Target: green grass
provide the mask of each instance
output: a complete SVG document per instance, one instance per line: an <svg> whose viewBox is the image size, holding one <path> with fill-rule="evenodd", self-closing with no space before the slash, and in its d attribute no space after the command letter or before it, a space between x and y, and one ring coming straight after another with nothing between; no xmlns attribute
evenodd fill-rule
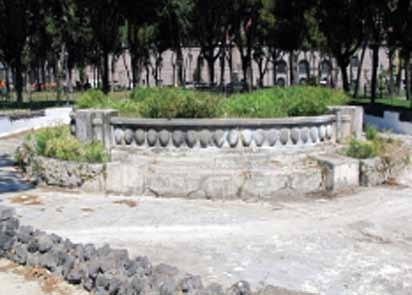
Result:
<svg viewBox="0 0 412 295"><path fill-rule="evenodd" d="M70 129L66 126L60 126L62 127L57 127L42 129L27 137L23 145L24 149L24 153L28 152L32 154L61 160L78 162L97 163L103 163L109 161L109 155L101 143L92 143L84 144L79 142L75 137L70 134ZM19 162L23 157L18 153L22 152L21 149L16 155L16 161Z"/></svg>
<svg viewBox="0 0 412 295"><path fill-rule="evenodd" d="M84 93L76 102L77 108L93 108L116 109L124 116L130 116L146 118L273 118L293 116L311 116L325 114L328 106L345 104L349 101L346 95L341 91L324 88L308 87L291 87L289 88L274 88L256 91L250 93L234 95L228 98L213 93L171 88L160 88L138 89L132 92L128 98L122 97L105 96L102 92L94 90Z"/></svg>
<svg viewBox="0 0 412 295"><path fill-rule="evenodd" d="M389 106L396 107L411 109L412 107L412 103L409 101L405 99L399 98L401 97L398 97L394 98L386 98L378 99L377 98L376 103ZM369 99L363 98L361 99L356 99L352 101L352 102L356 104L359 103L363 104L367 104L371 103L371 100Z"/></svg>
<svg viewBox="0 0 412 295"><path fill-rule="evenodd" d="M367 159L382 156L393 150L399 146L399 142L389 137L382 137L379 133L377 129L371 126L367 126L365 132L366 138L363 140L358 140L354 139L350 141L345 153L347 156L358 159Z"/></svg>

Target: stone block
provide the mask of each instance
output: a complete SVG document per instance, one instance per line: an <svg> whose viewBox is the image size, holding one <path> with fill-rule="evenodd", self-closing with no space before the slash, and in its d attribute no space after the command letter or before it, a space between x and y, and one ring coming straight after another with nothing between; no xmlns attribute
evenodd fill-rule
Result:
<svg viewBox="0 0 412 295"><path fill-rule="evenodd" d="M356 106L334 106L329 108L330 112L335 114L337 117L336 127L337 131L337 141L340 142L352 137L353 138L360 139L362 135L363 129L363 118L364 112L362 107Z"/></svg>
<svg viewBox="0 0 412 295"><path fill-rule="evenodd" d="M360 177L359 174L360 168L359 160L354 159L334 154L325 154L314 157L321 165L324 181L324 186L327 191L337 192L352 188L359 186L359 181Z"/></svg>
<svg viewBox="0 0 412 295"><path fill-rule="evenodd" d="M86 109L84 110L78 110L74 113L75 129L75 134L78 139L82 142L98 141L103 143L108 148L113 144L112 139L113 141L111 122L111 118L117 116L118 112L114 110L102 110Z"/></svg>

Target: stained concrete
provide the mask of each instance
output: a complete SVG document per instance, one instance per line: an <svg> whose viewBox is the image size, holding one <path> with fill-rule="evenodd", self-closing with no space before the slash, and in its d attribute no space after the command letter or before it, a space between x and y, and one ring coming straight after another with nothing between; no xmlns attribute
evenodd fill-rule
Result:
<svg viewBox="0 0 412 295"><path fill-rule="evenodd" d="M272 204L249 204L241 202L191 201L178 199L126 198L137 202L137 207L113 203L124 198L41 191L33 191L20 194L37 197L41 204L36 206L12 203L11 195L7 196L6 203L16 207L23 223L68 237L76 242L101 244L108 243L113 247L129 249L132 255L147 255L155 262L167 262L189 272L202 275L208 282L215 281L228 285L240 279L248 279L255 288L262 284L271 284L293 290L327 294L412 294L412 188L378 188L335 199L314 199Z"/></svg>

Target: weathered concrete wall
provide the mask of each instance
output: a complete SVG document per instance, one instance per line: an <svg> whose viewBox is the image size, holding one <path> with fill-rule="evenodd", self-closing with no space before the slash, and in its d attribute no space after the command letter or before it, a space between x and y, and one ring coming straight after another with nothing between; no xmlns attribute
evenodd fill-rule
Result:
<svg viewBox="0 0 412 295"><path fill-rule="evenodd" d="M394 153L390 155L371 159L361 160L360 163L360 185L370 187L383 184L391 181L395 181L398 176L407 169L410 164L410 153L403 151L399 149L398 153Z"/></svg>
<svg viewBox="0 0 412 295"><path fill-rule="evenodd" d="M73 243L69 240L56 235L37 230L30 226L22 226L16 216L14 209L0 206L0 257L4 257L22 265L45 268L55 275L74 285L79 285L86 290L98 295L166 294L176 294L251 295L252 293L249 283L245 281L240 281L224 291L224 286L214 283L204 287L201 277L181 272L178 268L166 264L152 265L147 257L141 256L134 258L130 258L127 250L121 250L111 249L108 245L98 248L91 244L84 245ZM285 291L267 285L264 289L258 290L257 294L278 295ZM294 294L292 291L287 294Z"/></svg>
<svg viewBox="0 0 412 295"><path fill-rule="evenodd" d="M315 192L323 190L322 172L317 162L309 159L306 153L291 151L283 153L276 153L268 151L218 152L203 150L192 150L184 153L147 151L130 152L127 148L113 150L112 158L114 162L107 165L107 173L106 190L111 193L132 194L165 197L178 197L192 199L219 199L224 200L239 199L251 201L272 200L285 196Z"/></svg>

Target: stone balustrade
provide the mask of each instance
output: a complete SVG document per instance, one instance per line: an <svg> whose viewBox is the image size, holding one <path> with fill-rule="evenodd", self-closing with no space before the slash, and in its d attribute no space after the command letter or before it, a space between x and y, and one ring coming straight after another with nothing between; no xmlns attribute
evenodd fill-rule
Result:
<svg viewBox="0 0 412 295"><path fill-rule="evenodd" d="M189 120L165 120L129 119L115 117L111 119L113 130L113 146L132 146L146 148L154 147L180 149L178 148L197 149L215 148L222 149L251 148L276 148L288 146L311 146L335 141L335 116L329 115L319 117L276 119L265 120L257 119L211 119Z"/></svg>
<svg viewBox="0 0 412 295"><path fill-rule="evenodd" d="M126 147L144 148L183 149L228 149L232 150L248 148L254 148L277 149L295 147L302 148L338 142L348 137L357 137L361 134L362 126L362 112L355 107L333 107L329 115L306 117L299 117L271 119L143 119L119 117L116 111L110 110L79 110L72 114L72 132L82 141L102 141L107 148Z"/></svg>

